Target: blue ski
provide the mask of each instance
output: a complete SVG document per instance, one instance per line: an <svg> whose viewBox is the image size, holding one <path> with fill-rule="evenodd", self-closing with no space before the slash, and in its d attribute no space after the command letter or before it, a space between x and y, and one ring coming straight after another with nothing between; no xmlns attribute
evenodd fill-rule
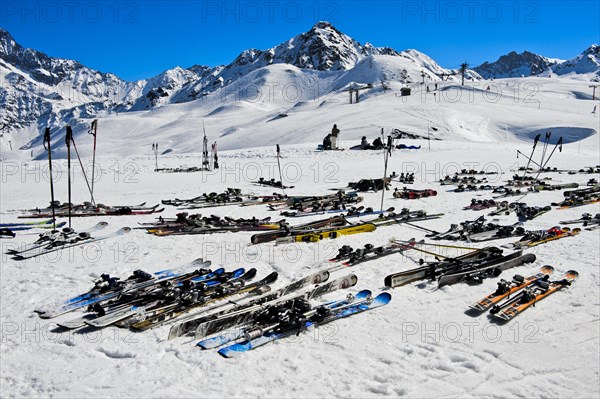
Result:
<svg viewBox="0 0 600 399"><path fill-rule="evenodd" d="M219 347L231 342L239 340L245 336L247 329L241 329L232 330L220 335L202 340L197 343L197 346L203 349L211 349ZM346 298L342 300L325 303L326 304L320 305L332 309L349 304L353 301L361 300L362 301L371 296L371 290L362 290L352 297Z"/></svg>
<svg viewBox="0 0 600 399"><path fill-rule="evenodd" d="M243 353L277 340L297 334L299 331L296 329L290 331L276 332L268 332L261 336L250 340L228 346L219 350L218 353L227 358L231 358ZM339 312L334 312L334 314L323 320L318 322L307 321L300 329L305 330L313 326L318 326L324 324L346 317L382 306L390 302L392 296L388 293L381 293L370 302L366 302L345 308Z"/></svg>

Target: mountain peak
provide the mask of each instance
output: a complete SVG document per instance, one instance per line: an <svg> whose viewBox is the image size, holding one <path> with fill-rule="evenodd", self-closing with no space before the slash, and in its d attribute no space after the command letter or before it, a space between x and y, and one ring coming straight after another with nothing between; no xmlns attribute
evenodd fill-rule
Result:
<svg viewBox="0 0 600 399"><path fill-rule="evenodd" d="M317 21L319 22L315 23L311 29L312 32L312 30L323 29L332 29L335 31L339 32L332 24L326 21Z"/></svg>
<svg viewBox="0 0 600 399"><path fill-rule="evenodd" d="M497 61L493 62L485 62L481 65L473 69L485 78L492 78L515 77L536 75L545 71L556 64L556 61L547 58L537 54L528 51L524 51L520 54L515 51L512 51L499 57Z"/></svg>

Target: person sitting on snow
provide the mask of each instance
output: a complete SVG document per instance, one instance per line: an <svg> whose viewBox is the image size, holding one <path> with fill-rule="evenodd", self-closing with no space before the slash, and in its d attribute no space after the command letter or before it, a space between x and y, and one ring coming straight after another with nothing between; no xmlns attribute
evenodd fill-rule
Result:
<svg viewBox="0 0 600 399"><path fill-rule="evenodd" d="M363 136L361 140L361 147L364 151L365 150L370 148L370 145L366 138L366 136Z"/></svg>
<svg viewBox="0 0 600 399"><path fill-rule="evenodd" d="M332 148L331 134L327 134L323 141L323 150L331 150Z"/></svg>
<svg viewBox="0 0 600 399"><path fill-rule="evenodd" d="M380 137L377 137L373 142L372 146L373 146L374 149L382 149L384 147Z"/></svg>

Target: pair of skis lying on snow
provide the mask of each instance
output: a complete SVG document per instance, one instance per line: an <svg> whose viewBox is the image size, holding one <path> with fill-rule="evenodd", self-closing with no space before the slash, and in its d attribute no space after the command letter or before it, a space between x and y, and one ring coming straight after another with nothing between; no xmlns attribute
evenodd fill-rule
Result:
<svg viewBox="0 0 600 399"><path fill-rule="evenodd" d="M351 224L342 216L338 216L298 226L285 226L285 228L279 230L261 233L255 235L251 237L251 243L257 244L275 240L277 244L291 243L296 242L312 242L319 241L326 238L336 238L343 235L348 235L366 232L371 232L382 226L434 219L441 217L444 214L432 214L428 215L425 211L410 211L404 208L400 214L393 213L383 214L376 218L367 221Z"/></svg>
<svg viewBox="0 0 600 399"><path fill-rule="evenodd" d="M413 269L391 274L385 277L384 284L392 288L423 280L437 280L440 287L461 282L477 284L487 277L495 277L505 270L528 263L533 263L536 259L535 254L525 254L520 250L504 256L501 249L494 247L487 247L482 249L478 249L455 258L447 258L431 262L421 262L422 266ZM419 252L430 253L427 251L413 247Z"/></svg>
<svg viewBox="0 0 600 399"><path fill-rule="evenodd" d="M92 235L108 226L108 222L100 222L91 228L78 233L71 229L66 228L61 231L52 230L40 235L40 237L34 242L18 249L13 248L7 250L7 254L11 255L13 260L24 260L33 258L62 250L94 242L98 242L106 239L124 235L132 230L128 227L124 227L114 232L96 236Z"/></svg>
<svg viewBox="0 0 600 399"><path fill-rule="evenodd" d="M526 277L515 275L511 281L508 281L503 279L498 282L498 287L496 291L486 296L469 307L475 312L483 312L489 309L491 315L505 321L509 321L528 308L535 305L538 301L568 286L578 278L579 274L575 270L570 270L557 280L551 281L550 278L554 271L553 266L545 265L538 272Z"/></svg>

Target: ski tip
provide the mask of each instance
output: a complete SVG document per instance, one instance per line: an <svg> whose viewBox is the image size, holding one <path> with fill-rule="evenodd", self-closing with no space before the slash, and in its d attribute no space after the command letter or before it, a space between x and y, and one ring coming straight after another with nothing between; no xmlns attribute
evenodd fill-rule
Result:
<svg viewBox="0 0 600 399"><path fill-rule="evenodd" d="M190 263L195 266L198 265L204 264L205 260L204 262L203 258L198 258L196 259L191 262Z"/></svg>
<svg viewBox="0 0 600 399"><path fill-rule="evenodd" d="M358 277L354 274L352 274L347 276L340 282L342 283L338 286L342 289L352 287L356 285L358 281Z"/></svg>
<svg viewBox="0 0 600 399"><path fill-rule="evenodd" d="M264 278L263 281L264 284L270 284L274 282L278 279L279 275L278 272L276 272L274 271Z"/></svg>
<svg viewBox="0 0 600 399"><path fill-rule="evenodd" d="M176 324L171 327L168 334L167 340L172 340L177 338L181 336L182 334L182 323L178 323L180 324Z"/></svg>
<svg viewBox="0 0 600 399"><path fill-rule="evenodd" d="M326 270L321 270L323 271L319 271L312 275L311 283L314 284L320 284L327 281L328 280L330 276L330 272Z"/></svg>
<svg viewBox="0 0 600 399"><path fill-rule="evenodd" d="M473 312L482 312L486 310L487 309L483 308L480 304L471 304L473 305L469 305L469 310L471 310Z"/></svg>
<svg viewBox="0 0 600 399"><path fill-rule="evenodd" d="M250 280L256 277L257 271L257 269L256 268L252 268L247 271L244 274L243 271L244 269L242 268L237 270L242 270L243 275L240 277L245 280Z"/></svg>
<svg viewBox="0 0 600 399"><path fill-rule="evenodd" d="M544 273L545 274L552 274L555 270L555 268L553 266L549 265L545 265L540 268L540 272Z"/></svg>
<svg viewBox="0 0 600 399"><path fill-rule="evenodd" d="M391 275L384 277L384 286L391 288L393 288L392 281L392 277Z"/></svg>
<svg viewBox="0 0 600 399"><path fill-rule="evenodd" d="M373 294L371 290L362 290L360 291L354 295L354 298L357 299L365 299Z"/></svg>
<svg viewBox="0 0 600 399"><path fill-rule="evenodd" d="M220 349L218 352L220 355L226 358L232 358L237 356L244 352L245 352L249 350L245 345L241 344L236 344Z"/></svg>
<svg viewBox="0 0 600 399"><path fill-rule="evenodd" d="M565 276L571 280L575 280L579 277L579 273L577 271L573 270L570 270L565 273Z"/></svg>
<svg viewBox="0 0 600 399"><path fill-rule="evenodd" d="M374 298L373 303L374 304L379 305L383 305L388 304L391 300L392 297L390 293L386 292L382 293L381 293Z"/></svg>

